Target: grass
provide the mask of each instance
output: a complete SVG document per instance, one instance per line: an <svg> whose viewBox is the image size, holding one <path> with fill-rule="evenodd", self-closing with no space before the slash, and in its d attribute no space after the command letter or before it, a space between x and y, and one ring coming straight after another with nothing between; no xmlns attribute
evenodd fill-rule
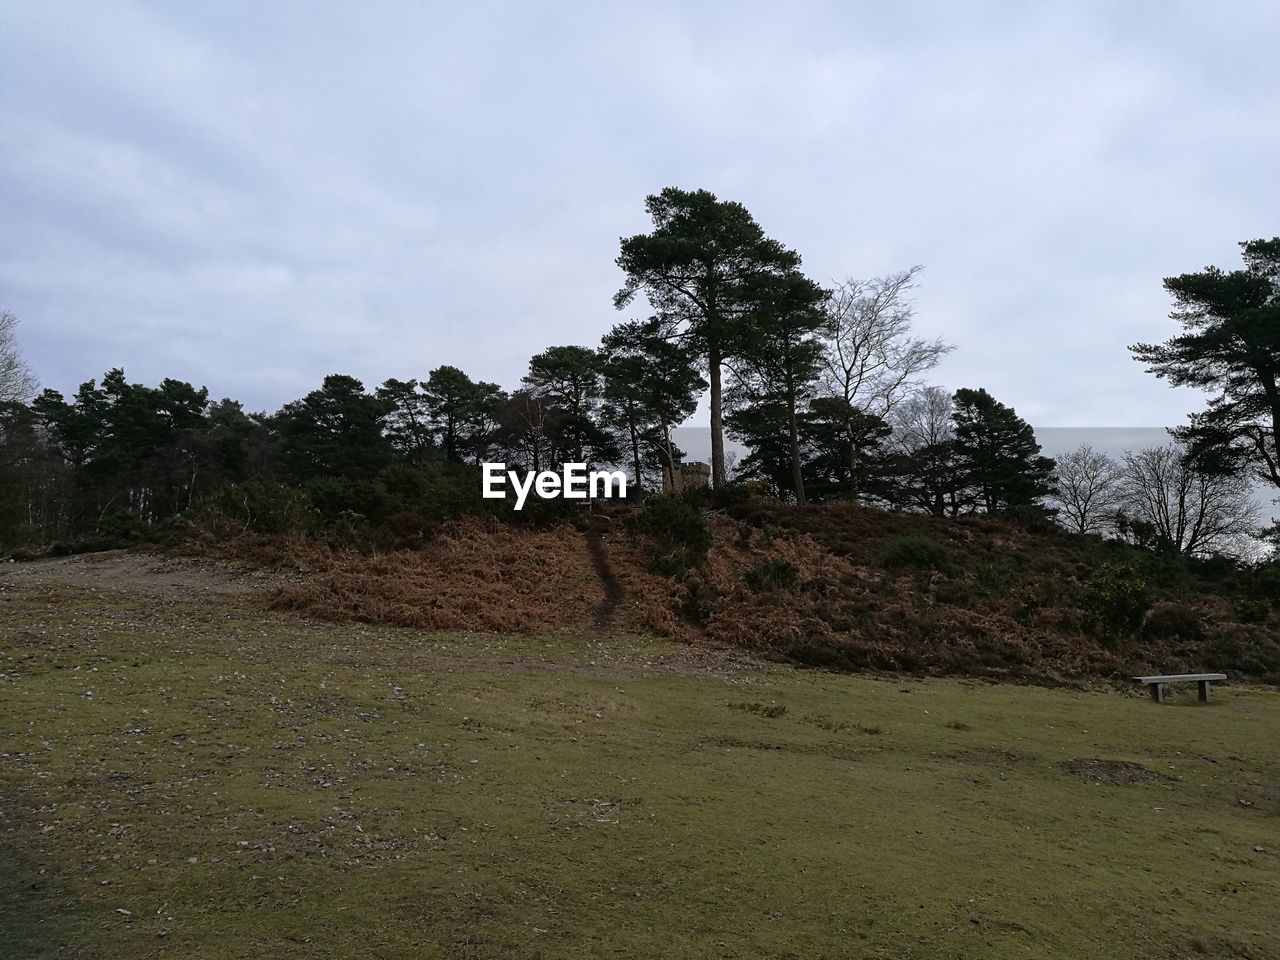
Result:
<svg viewBox="0 0 1280 960"><path fill-rule="evenodd" d="M1277 957L1280 946L1280 694L1225 686L1202 708L1191 690L1159 708L1141 696L938 680L873 679L737 661L647 639L442 634L317 624L222 602L152 602L125 595L45 588L0 592L0 952L2 957L554 958L621 957L924 958Z"/></svg>

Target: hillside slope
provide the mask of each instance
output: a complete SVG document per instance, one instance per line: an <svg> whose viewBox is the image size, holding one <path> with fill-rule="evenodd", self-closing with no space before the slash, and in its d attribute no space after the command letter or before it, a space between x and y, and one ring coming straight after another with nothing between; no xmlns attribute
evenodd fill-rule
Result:
<svg viewBox="0 0 1280 960"><path fill-rule="evenodd" d="M327 619L427 628L537 633L562 627L652 633L692 642L730 645L797 662L839 669L1002 677L1053 683L1094 676L1119 677L1138 671L1226 670L1240 677L1280 682L1280 637L1266 578L1219 563L1189 563L1058 530L981 517L947 520L839 504L795 508L760 498L705 514L712 542L702 562L671 576L652 540L628 530L627 508L546 529L523 529L485 520L458 521L424 548L373 555L297 541L255 546L261 556L300 573L273 594L270 605Z"/></svg>

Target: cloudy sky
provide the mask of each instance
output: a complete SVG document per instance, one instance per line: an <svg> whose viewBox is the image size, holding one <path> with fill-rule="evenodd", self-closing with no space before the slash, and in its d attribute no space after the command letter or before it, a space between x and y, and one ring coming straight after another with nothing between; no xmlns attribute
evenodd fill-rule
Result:
<svg viewBox="0 0 1280 960"><path fill-rule="evenodd" d="M515 385L531 354L552 343L592 343L622 316L613 310L618 237L647 229L642 198L664 186L703 187L745 204L770 234L797 249L820 282L926 265L917 300L919 330L959 345L934 378L947 387L983 385L1038 426L1153 426L1176 423L1199 402L1144 374L1124 345L1173 334L1161 277L1213 264L1238 265L1236 241L1280 234L1280 4L1260 3L986 4L571 3L0 2L0 307L21 317L21 344L44 384L65 390L116 365L143 383L174 376L270 410L314 387L329 372L353 373L371 385L452 362L477 377Z"/></svg>

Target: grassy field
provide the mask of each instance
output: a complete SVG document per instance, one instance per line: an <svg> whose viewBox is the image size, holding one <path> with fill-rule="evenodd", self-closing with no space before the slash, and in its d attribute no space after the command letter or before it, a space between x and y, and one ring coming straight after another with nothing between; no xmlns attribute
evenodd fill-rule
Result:
<svg viewBox="0 0 1280 960"><path fill-rule="evenodd" d="M250 599L183 590L112 589L0 578L0 957L555 958L620 957L932 958L1280 957L1280 694L1227 687L1203 708L1190 690L1165 708L1125 693L831 675L626 637L504 638L324 625L260 611Z"/></svg>

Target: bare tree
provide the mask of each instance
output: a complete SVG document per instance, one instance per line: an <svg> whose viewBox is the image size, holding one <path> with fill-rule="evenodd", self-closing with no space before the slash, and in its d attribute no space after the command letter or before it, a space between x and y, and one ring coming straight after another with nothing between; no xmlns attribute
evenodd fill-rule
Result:
<svg viewBox="0 0 1280 960"><path fill-rule="evenodd" d="M823 329L823 359L819 390L838 401L843 414L844 438L851 482L850 496L858 495L853 478L858 476L859 436L863 413L888 418L898 403L920 385L919 376L938 364L939 358L955 348L939 339L929 341L911 335L914 306L909 296L922 266L913 266L909 270L865 281L850 279L836 285L826 302Z"/></svg>
<svg viewBox="0 0 1280 960"><path fill-rule="evenodd" d="M1056 459L1054 504L1058 507L1058 518L1065 526L1079 533L1102 533L1113 522L1119 503L1121 473L1119 463L1104 453L1096 451L1086 443Z"/></svg>
<svg viewBox="0 0 1280 960"><path fill-rule="evenodd" d="M952 418L954 403L952 395L940 386L928 386L910 395L891 415L890 422L894 432L894 443L905 452L914 452L925 447L945 444L954 438L954 423Z"/></svg>
<svg viewBox="0 0 1280 960"><path fill-rule="evenodd" d="M955 426L953 416L955 407L952 395L939 386L928 386L911 394L893 409L889 419L893 429L892 442L898 465L897 489L890 499L900 501L915 509L923 509L935 515L956 515L961 509L961 489L954 459Z"/></svg>
<svg viewBox="0 0 1280 960"><path fill-rule="evenodd" d="M1120 485L1120 497L1127 515L1152 526L1157 541L1190 556L1201 556L1213 553L1237 554L1246 551L1248 538L1258 527L1258 505L1253 496L1250 478L1244 473L1218 474L1199 470L1185 448L1169 445L1124 455Z"/></svg>
<svg viewBox="0 0 1280 960"><path fill-rule="evenodd" d="M16 340L17 317L10 313L0 313L0 405L25 402L29 400L36 390L36 381L18 351Z"/></svg>
<svg viewBox="0 0 1280 960"><path fill-rule="evenodd" d="M914 307L909 295L923 267L918 265L901 272L865 281L850 279L835 286L826 306L824 384L826 392L865 412L886 417L903 397L920 387L920 376L955 348L938 338L931 341L911 335Z"/></svg>

